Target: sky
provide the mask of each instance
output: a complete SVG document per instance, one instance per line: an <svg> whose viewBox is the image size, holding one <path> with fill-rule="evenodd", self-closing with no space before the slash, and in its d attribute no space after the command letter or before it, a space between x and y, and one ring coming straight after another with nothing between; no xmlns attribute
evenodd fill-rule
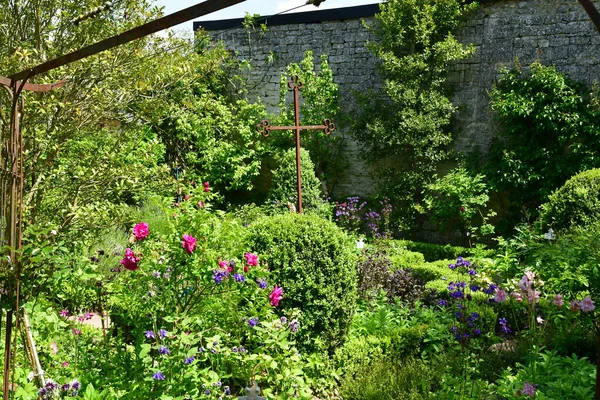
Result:
<svg viewBox="0 0 600 400"><path fill-rule="evenodd" d="M199 20L215 20L237 18L244 17L247 11L251 14L270 15L282 12L298 6L304 5L307 0L247 0L244 2L212 14L199 18ZM156 0L157 3L165 7L164 11L166 16L167 15L199 3L204 0ZM327 0L318 7L318 9L325 9L346 7L377 3L381 0ZM189 22L173 28L177 31L187 31L191 32L193 28L193 23ZM311 5L307 5L296 10L293 12L304 12L317 10L317 8Z"/></svg>

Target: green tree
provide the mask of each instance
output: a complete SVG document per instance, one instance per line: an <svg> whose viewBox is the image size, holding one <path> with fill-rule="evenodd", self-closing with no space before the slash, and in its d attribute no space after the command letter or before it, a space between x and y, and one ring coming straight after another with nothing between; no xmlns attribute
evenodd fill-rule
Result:
<svg viewBox="0 0 600 400"><path fill-rule="evenodd" d="M370 44L370 49L381 61L380 73L385 80L382 92L358 96L361 108L353 130L354 137L360 142L366 158L373 163L387 160L379 170L381 182L380 193L394 200L394 210L402 228L411 228L414 224L415 211L414 205L420 195L423 186L433 179L436 165L447 158L447 145L451 143L450 117L456 108L451 102L446 81L446 72L450 64L470 56L475 49L471 46L466 46L457 41L453 34L465 13L475 6L464 6L460 0L391 0L380 5L373 31L378 40Z"/></svg>

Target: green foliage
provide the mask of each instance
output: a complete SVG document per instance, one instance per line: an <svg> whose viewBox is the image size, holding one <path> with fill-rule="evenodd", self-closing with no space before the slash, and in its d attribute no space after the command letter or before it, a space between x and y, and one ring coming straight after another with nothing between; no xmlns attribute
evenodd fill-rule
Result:
<svg viewBox="0 0 600 400"><path fill-rule="evenodd" d="M484 180L485 176L480 174L472 175L465 167L461 165L427 186L423 200L424 210L430 213L430 218L439 224L441 229L449 231L459 230L464 238L467 233L472 237L485 236L494 233L494 226L487 221L496 214L488 208L489 198L487 186Z"/></svg>
<svg viewBox="0 0 600 400"><path fill-rule="evenodd" d="M279 125L294 125L294 108L288 88L288 82L292 76L297 76L303 84L300 94L301 100L300 107L301 125L322 125L325 119L332 121L338 128L342 125L339 101L339 87L333 80L333 74L326 55L320 55L319 70L315 72L315 61L312 51L306 51L303 59L299 64L295 63L288 65L280 80L280 114L275 121ZM308 131L302 133L302 143L310 153L311 159L315 166L315 171L319 179L326 182L329 192L333 189L346 165L346 161L342 153L343 137L339 132L329 135L320 130L318 131ZM288 132L271 132L273 145L284 148L295 142L292 135Z"/></svg>
<svg viewBox="0 0 600 400"><path fill-rule="evenodd" d="M271 272L285 293L281 305L282 310L301 309L300 321L299 344L306 349L313 349L318 346L316 340L322 341L322 346L330 352L342 343L352 318L356 296L356 256L353 249L354 244L346 234L333 223L315 216L300 214L284 214L263 219L250 226L249 243L251 249L260 253L268 264Z"/></svg>
<svg viewBox="0 0 600 400"><path fill-rule="evenodd" d="M538 385L535 395L535 399L558 399L567 398L577 400L590 400L594 398L595 377L596 373L595 366L586 359L575 356L570 357L562 357L551 351L547 351L538 356L525 366L520 364L515 371L509 368L498 382L497 392L502 398L511 399L522 398L522 393L525 381L533 385Z"/></svg>
<svg viewBox="0 0 600 400"><path fill-rule="evenodd" d="M557 188L563 185L566 180L577 173L598 166L599 143L597 137L600 130L600 111L594 104L588 89L564 76L553 67L546 67L537 62L527 69L523 69L517 64L511 69L504 69L499 80L491 93L491 108L495 112L501 127L499 134L493 142L485 169L491 188L498 192L507 193L510 201L509 211L513 218L519 217L523 207L532 213Z"/></svg>
<svg viewBox="0 0 600 400"><path fill-rule="evenodd" d="M394 269L399 270L409 268L413 268L413 266L423 264L425 261L423 254L416 252L406 250L394 254L389 257L393 265Z"/></svg>
<svg viewBox="0 0 600 400"><path fill-rule="evenodd" d="M549 201L542 206L540 218L545 224L551 226L556 230L563 230L572 227L583 227L600 221L600 169L594 169L582 172L572 177L562 186L549 196Z"/></svg>
<svg viewBox="0 0 600 400"><path fill-rule="evenodd" d="M271 188L269 193L268 202L274 205L275 208L288 208L288 202L296 206L297 200L297 184L296 149L290 149L285 152L279 160L279 168L273 172ZM301 149L300 153L303 208L316 208L322 204L321 195L321 185L319 180L315 175L314 166L310 158L309 152L305 149Z"/></svg>
<svg viewBox="0 0 600 400"><path fill-rule="evenodd" d="M456 108L451 102L446 81L447 70L450 64L470 56L474 51L473 46L464 46L453 35L463 15L474 6L464 6L460 0L392 0L381 4L373 31L379 40L371 43L371 50L381 61L381 72L386 81L381 94L374 93L358 98L361 108L352 132L364 150L364 155L373 163L388 158L397 159L393 167L380 168L382 181L381 193L394 201L395 216L399 220L401 228L411 228L414 224L415 212L414 205L423 187L432 180L437 164L447 158L446 146L451 143L450 118Z"/></svg>
<svg viewBox="0 0 600 400"><path fill-rule="evenodd" d="M396 246L403 247L411 251L423 254L425 261L430 262L440 260L455 259L460 256L467 258L480 257L486 257L493 254L493 250L486 250L479 246L471 248L462 247L458 246L444 245L404 240L395 240Z"/></svg>
<svg viewBox="0 0 600 400"><path fill-rule="evenodd" d="M405 360L402 364L386 360L377 361L372 365L366 366L357 374L357 378L345 380L342 387L342 392L344 399L353 400L394 400L398 399L417 400L427 398L430 392L430 387L435 377L434 368L420 360Z"/></svg>

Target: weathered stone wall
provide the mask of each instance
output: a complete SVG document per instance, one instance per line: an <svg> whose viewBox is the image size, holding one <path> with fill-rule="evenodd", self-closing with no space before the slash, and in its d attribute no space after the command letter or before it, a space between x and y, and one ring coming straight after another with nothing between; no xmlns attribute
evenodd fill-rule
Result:
<svg viewBox="0 0 600 400"><path fill-rule="evenodd" d="M458 36L463 43L473 43L476 47L475 56L452 67L449 73L449 81L455 85L454 103L462 107L455 117L455 148L463 152L475 149L486 152L495 131L489 108L488 93L497 77L499 66L511 66L516 57L523 66L539 59L544 64L553 65L574 79L590 84L600 78L600 36L579 3L574 0L483 0L482 4L463 26ZM346 111L351 111L353 106L353 92L382 85L376 71L377 61L364 46L374 37L362 26L361 19L335 20L335 11L331 11L321 23L309 23L270 25L269 30L262 36L258 33L250 35L242 28L210 31L211 36L224 41L228 48L237 52L241 59L252 59L254 67L250 74L250 98L258 97L274 111L278 102L280 74L288 63L301 61L305 50L314 50L316 59L321 54L327 54L334 74L334 81L340 85L342 103ZM356 194L363 195L373 191L374 185L367 166L357 158L359 145L348 138L346 142L346 152L351 163L343 180L336 188L336 195ZM276 55L276 61L269 65L266 60L271 51ZM373 16L362 18L368 25L374 22ZM600 1L595 2L600 8Z"/></svg>
<svg viewBox="0 0 600 400"><path fill-rule="evenodd" d="M577 1L565 0L503 0L482 4L461 30L458 36L463 43L473 43L477 50L474 57L455 66L449 74L449 79L456 87L454 103L462 106L456 117L455 129L457 133L455 148L462 151L474 149L484 152L489 148L494 131L493 121L489 108L489 92L498 76L500 66L510 67L517 58L521 65L526 66L537 60L546 65L554 65L560 71L575 79L591 85L600 78L600 36L582 7ZM600 2L596 1L596 7L600 6Z"/></svg>

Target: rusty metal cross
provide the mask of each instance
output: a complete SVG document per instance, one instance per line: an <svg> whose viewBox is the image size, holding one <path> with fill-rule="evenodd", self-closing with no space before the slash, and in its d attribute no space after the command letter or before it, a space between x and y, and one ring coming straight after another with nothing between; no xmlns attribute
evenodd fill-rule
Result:
<svg viewBox="0 0 600 400"><path fill-rule="evenodd" d="M287 84L289 90L294 92L294 108L295 126L271 126L268 120L263 120L256 126L256 130L265 137L269 136L271 131L286 131L291 130L295 131L296 153L297 185L297 209L298 213L302 213L302 188L301 175L300 152L301 145L300 140L300 132L303 130L323 130L326 135L328 135L335 130L335 125L328 119L323 119L323 125L300 126L299 96L299 92L304 86L297 75L293 75Z"/></svg>

